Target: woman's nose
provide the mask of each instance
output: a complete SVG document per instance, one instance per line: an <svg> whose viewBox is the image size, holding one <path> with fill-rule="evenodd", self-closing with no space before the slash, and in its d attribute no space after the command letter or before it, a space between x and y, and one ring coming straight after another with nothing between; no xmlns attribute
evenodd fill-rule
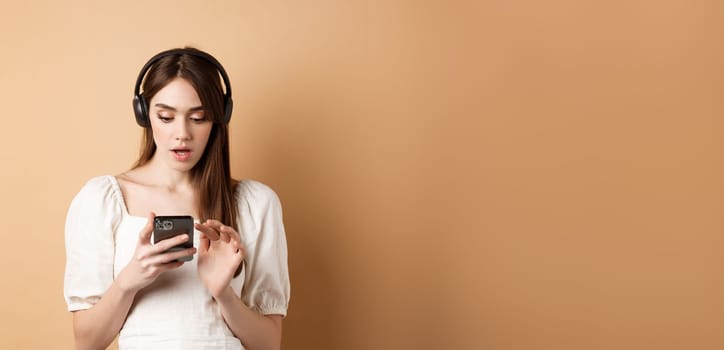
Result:
<svg viewBox="0 0 724 350"><path fill-rule="evenodd" d="M190 139L190 135L188 122L185 120L180 120L180 121L177 126L176 131L176 139L179 140L186 140Z"/></svg>

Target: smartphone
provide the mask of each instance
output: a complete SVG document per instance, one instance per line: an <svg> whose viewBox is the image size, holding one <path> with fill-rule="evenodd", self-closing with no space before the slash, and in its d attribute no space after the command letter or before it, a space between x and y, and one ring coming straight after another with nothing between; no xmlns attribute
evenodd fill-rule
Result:
<svg viewBox="0 0 724 350"><path fill-rule="evenodd" d="M182 234L188 234L189 240L181 244L168 249L166 252L173 252L191 248L193 248L194 226L194 222L192 216L156 216L154 220L153 243L155 244L163 240ZM191 261L194 256L188 256L178 259L178 261Z"/></svg>

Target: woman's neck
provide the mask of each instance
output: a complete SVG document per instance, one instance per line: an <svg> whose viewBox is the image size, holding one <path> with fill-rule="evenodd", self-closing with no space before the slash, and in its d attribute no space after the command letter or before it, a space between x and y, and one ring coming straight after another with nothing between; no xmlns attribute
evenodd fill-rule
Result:
<svg viewBox="0 0 724 350"><path fill-rule="evenodd" d="M156 186L164 188L170 192L174 192L190 190L192 188L191 175L190 171L181 171L171 168L166 164L164 164L161 160L154 156L150 161L139 170L145 172L149 175L148 179Z"/></svg>

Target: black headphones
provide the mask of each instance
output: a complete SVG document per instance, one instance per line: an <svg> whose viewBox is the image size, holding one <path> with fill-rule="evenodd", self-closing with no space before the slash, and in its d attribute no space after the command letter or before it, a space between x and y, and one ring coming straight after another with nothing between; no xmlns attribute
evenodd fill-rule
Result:
<svg viewBox="0 0 724 350"><path fill-rule="evenodd" d="M231 95L231 87L227 73L221 64L212 56L202 51L186 49L173 49L161 52L152 57L143 67L140 72L135 85L133 103L134 112L137 123L143 127L150 127L150 120L148 114L148 105L144 98L140 92L140 87L147 72L155 62L167 56L186 54L199 57L213 64L219 72L223 80L226 91L224 97L224 122L227 123L230 121L233 107L233 103Z"/></svg>

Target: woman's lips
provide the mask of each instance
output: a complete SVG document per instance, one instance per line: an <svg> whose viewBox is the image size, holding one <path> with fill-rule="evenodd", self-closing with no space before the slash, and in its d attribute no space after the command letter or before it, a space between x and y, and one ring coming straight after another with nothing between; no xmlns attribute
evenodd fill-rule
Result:
<svg viewBox="0 0 724 350"><path fill-rule="evenodd" d="M175 159L182 162L186 161L190 158L191 152L190 150L173 150L171 151Z"/></svg>

